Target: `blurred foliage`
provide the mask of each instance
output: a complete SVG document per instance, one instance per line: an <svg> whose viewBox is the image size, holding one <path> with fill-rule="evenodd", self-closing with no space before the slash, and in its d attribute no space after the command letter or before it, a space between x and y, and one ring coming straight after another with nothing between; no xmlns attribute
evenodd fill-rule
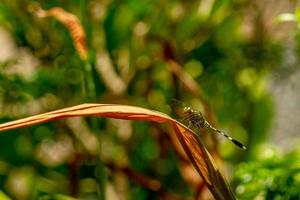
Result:
<svg viewBox="0 0 300 200"><path fill-rule="evenodd" d="M293 199L299 199L300 195L299 189L300 177L300 170L299 159L300 153L299 149L293 151L285 155L282 155L273 148L269 148L265 146L261 153L260 159L251 161L247 163L243 163L238 166L236 173L236 177L234 182L237 186L236 187L236 192L239 199L274 199L288 200Z"/></svg>
<svg viewBox="0 0 300 200"><path fill-rule="evenodd" d="M267 31L268 27L262 17L263 9L257 9L260 1L236 0L168 1L130 0L126 1L60 0L0 0L0 26L10 33L15 46L11 48L13 53L0 63L0 96L1 122L86 102L131 104L155 109L172 115L171 98L181 99L195 108L204 111L205 103L186 88L168 68L167 60L171 59L180 64L183 68L199 85L202 90L201 95L208 103L217 119L219 127L248 146L248 150L243 152L228 142L221 139L217 149L223 158L235 167L241 160L246 163L239 166L236 177L240 185L237 194L243 199L249 199L263 193L268 200L283 193L290 195L291 200L296 195L297 171L283 169L293 161L291 155L275 162L275 158L256 162L247 162L258 157L257 147L266 140L273 114L273 106L271 98L266 90L267 80L271 72L279 66L282 60L282 41ZM168 137L162 132L167 131L166 127L158 127L149 123L133 123L115 120L96 120L88 118L79 122L63 120L0 134L0 196L9 196L13 199L70 199L56 194L76 196L82 199L97 199L98 160L96 155L84 145L84 141L95 141L95 134L101 141L101 157L106 161L113 162L146 176L157 179L167 193L173 193L184 198L194 197L197 193L196 189L187 184L181 170L177 155ZM52 18L37 18L25 8L32 4L38 4L44 9L60 7L78 16L86 31L89 54L88 64L91 68L91 73L87 74L86 63L79 58L67 28ZM105 175L107 194L111 199L124 196L130 199L158 199L160 195L138 184L130 177L106 167ZM91 99L86 96L84 82L88 80L92 80L95 87ZM112 79L108 72L98 71L104 65L117 74L118 79ZM273 179L271 183L259 182L260 178L266 180L267 173ZM75 133L88 133L83 141ZM249 175L254 181L244 180L244 176ZM79 124L83 129L79 129L69 124ZM110 88L115 83L119 83L116 90ZM295 40L300 44L298 34ZM104 81L108 77L110 84ZM250 192L245 194L241 190Z"/></svg>

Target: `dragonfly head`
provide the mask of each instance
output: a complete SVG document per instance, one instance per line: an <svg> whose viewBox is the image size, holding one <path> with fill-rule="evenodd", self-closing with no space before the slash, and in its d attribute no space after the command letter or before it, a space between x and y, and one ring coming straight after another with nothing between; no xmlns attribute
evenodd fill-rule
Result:
<svg viewBox="0 0 300 200"><path fill-rule="evenodd" d="M184 111L186 112L190 112L192 110L191 107L184 107Z"/></svg>

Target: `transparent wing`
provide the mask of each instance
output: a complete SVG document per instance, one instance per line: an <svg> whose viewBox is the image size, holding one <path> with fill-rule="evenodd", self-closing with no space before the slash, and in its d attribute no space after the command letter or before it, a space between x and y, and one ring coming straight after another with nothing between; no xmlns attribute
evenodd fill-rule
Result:
<svg viewBox="0 0 300 200"><path fill-rule="evenodd" d="M185 113L184 109L187 107L185 103L177 99L173 98L171 101L171 105L174 113L176 115L176 119L178 117L179 119L183 119L185 117Z"/></svg>

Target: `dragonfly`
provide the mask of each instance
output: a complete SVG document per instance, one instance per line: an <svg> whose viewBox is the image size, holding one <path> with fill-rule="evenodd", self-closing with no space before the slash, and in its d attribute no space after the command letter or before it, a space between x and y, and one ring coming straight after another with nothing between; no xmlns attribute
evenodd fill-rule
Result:
<svg viewBox="0 0 300 200"><path fill-rule="evenodd" d="M208 122L200 111L193 110L191 107L187 106L182 102L181 101L176 99L172 99L172 103L176 105L181 105L183 108L183 113L184 117L182 121L185 122L187 122L188 128L195 128L198 130L201 128L209 129L221 135L226 138L238 147L245 150L246 148L246 146L241 143L218 129L214 127Z"/></svg>

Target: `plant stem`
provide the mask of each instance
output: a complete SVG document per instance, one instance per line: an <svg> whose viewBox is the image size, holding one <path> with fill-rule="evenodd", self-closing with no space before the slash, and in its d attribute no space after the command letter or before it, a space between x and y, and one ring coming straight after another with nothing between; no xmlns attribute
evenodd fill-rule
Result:
<svg viewBox="0 0 300 200"><path fill-rule="evenodd" d="M102 157L101 144L101 135L99 130L98 123L99 120L97 118L93 117L91 120L91 128L93 132L98 133L98 151L96 173L98 184L98 189L97 196L98 194L98 199L103 200L105 200L105 195L106 197L105 190L106 192L105 185L106 180L105 171L105 166L102 160L101 155ZM95 83L93 75L93 70L92 61L90 56L88 56L88 58L84 60L84 67L83 88L83 94L87 101L89 102L93 102L97 101L97 99ZM85 16L85 7L86 3L85 0L80 0L81 16L80 15L81 21L84 27L87 27L87 22L84 16ZM87 29L85 28L85 30L89 30Z"/></svg>
<svg viewBox="0 0 300 200"><path fill-rule="evenodd" d="M103 200L105 200L105 195L106 197L105 190L105 185L106 180L105 171L105 166L101 158L102 154L101 147L101 134L100 134L98 125L99 123L97 118L93 117L91 120L91 128L93 132L98 133L97 135L98 141L98 156L97 158L98 164L96 168L97 174L96 174L99 187L98 190L98 199ZM96 101L96 97L95 84L92 71L92 67L91 62L87 59L84 64L84 89L86 96L85 95L86 100L90 102L94 102Z"/></svg>

